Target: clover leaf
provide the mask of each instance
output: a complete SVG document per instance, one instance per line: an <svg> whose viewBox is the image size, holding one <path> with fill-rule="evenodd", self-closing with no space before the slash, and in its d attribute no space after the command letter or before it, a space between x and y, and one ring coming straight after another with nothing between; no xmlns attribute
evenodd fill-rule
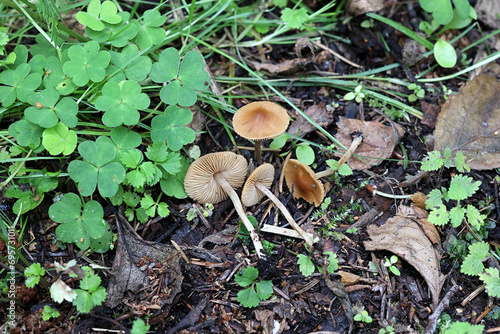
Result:
<svg viewBox="0 0 500 334"><path fill-rule="evenodd" d="M187 197L184 187L184 180L187 170L189 166L189 162L184 157L180 156L180 170L176 174L165 172L163 173L163 177L160 183L161 188L163 192L168 196L174 197L179 199L183 199Z"/></svg>
<svg viewBox="0 0 500 334"><path fill-rule="evenodd" d="M108 65L110 61L110 54L106 51L99 51L99 43L95 41L90 41L82 45L75 45L69 48L68 53L70 60L63 64L63 70L66 75L72 79L74 84L78 86L84 86L91 80L95 82L101 82L105 77L106 73L105 69Z"/></svg>
<svg viewBox="0 0 500 334"><path fill-rule="evenodd" d="M42 143L45 148L50 154L55 156L60 154L67 155L71 154L75 149L77 145L77 135L73 130L69 130L68 127L61 123L58 123L57 125L51 128L45 129L42 136Z"/></svg>
<svg viewBox="0 0 500 334"><path fill-rule="evenodd" d="M188 51L180 63L180 56L177 50L173 48L168 48L161 53L157 62L153 64L152 70L150 76L153 81L159 83L167 82L169 83L160 90L160 97L163 102L167 104L177 104L184 107L191 106L196 102L197 98L195 90L201 91L207 89L209 85L210 79L208 75L204 70L204 61L202 55L195 51Z"/></svg>
<svg viewBox="0 0 500 334"><path fill-rule="evenodd" d="M45 88L53 88L57 90L61 95L67 95L73 92L76 88L71 79L64 74L60 61L55 57L48 57L45 64L44 71L43 80L43 84Z"/></svg>
<svg viewBox="0 0 500 334"><path fill-rule="evenodd" d="M190 127L183 126L191 122L193 116L190 110L172 105L167 107L164 113L153 118L151 125L152 126L151 137L154 142L162 142L166 140L169 148L174 151L178 151L185 145L193 142L195 138L195 132Z"/></svg>
<svg viewBox="0 0 500 334"><path fill-rule="evenodd" d="M9 126L9 134L16 138L18 145L35 149L40 146L41 141L41 137L44 129L39 126L24 119L22 119L14 123Z"/></svg>
<svg viewBox="0 0 500 334"><path fill-rule="evenodd" d="M59 119L66 125L69 127L76 127L78 120L76 116L78 109L77 103L73 99L66 97L59 101L60 94L53 88L49 88L37 93L33 94L28 97L28 102L34 106L28 107L25 111L25 116L27 120L42 127L47 128L53 127L58 123Z"/></svg>
<svg viewBox="0 0 500 334"><path fill-rule="evenodd" d="M140 134L134 131L125 128L121 126L113 128L110 134L111 139L117 148L116 161L122 161L122 154L131 150L139 151L135 147L139 146L142 141Z"/></svg>
<svg viewBox="0 0 500 334"><path fill-rule="evenodd" d="M161 15L159 11L154 9L145 11L141 20L142 25L136 41L137 45L143 50L154 45L161 43L165 38L166 34L165 30L159 27L165 23L166 17Z"/></svg>
<svg viewBox="0 0 500 334"><path fill-rule="evenodd" d="M99 137L95 142L91 141L87 141L83 142L78 146L78 150L84 161L77 160L71 161L68 167L69 176L78 184L78 188L82 196L89 196L95 191L96 185L101 196L108 197L115 195L118 190L118 186L125 178L125 169L119 162L112 162L116 154L116 150L110 139L105 137Z"/></svg>
<svg viewBox="0 0 500 334"><path fill-rule="evenodd" d="M100 31L105 28L104 23L105 22L112 24L117 24L122 21L122 17L117 14L117 8L115 4L111 1L105 1L101 4L100 0L93 0L88 4L87 12L81 11L76 14L76 19L82 24L91 28L96 31Z"/></svg>
<svg viewBox="0 0 500 334"><path fill-rule="evenodd" d="M26 102L29 95L33 93L40 85L42 80L41 76L35 73L31 73L31 66L26 63L22 63L14 70L5 70L0 73L0 101L4 107L8 107L15 102L16 98L22 102Z"/></svg>
<svg viewBox="0 0 500 334"><path fill-rule="evenodd" d="M138 109L142 110L148 108L151 103L147 94L141 92L141 87L136 81L124 81L119 84L115 82L107 82L102 89L102 96L98 97L95 103L97 109L105 112L102 118L103 123L107 126L114 127L121 125L122 123L126 125L135 125L139 121L140 115Z"/></svg>
<svg viewBox="0 0 500 334"><path fill-rule="evenodd" d="M90 39L102 43L109 42L112 46L121 48L125 46L132 39L136 36L140 29L140 27L136 20L130 20L130 13L123 11L118 13L118 14L122 19L120 23L116 24L111 24L103 21L105 29L98 31L94 30L89 27L85 28L85 32Z"/></svg>
<svg viewBox="0 0 500 334"><path fill-rule="evenodd" d="M51 205L49 209L49 217L54 221L61 224L56 228L56 233L60 240L67 243L75 243L79 248L84 250L88 248L90 244L90 238L96 239L101 237L109 227L107 223L103 218L104 212L102 207L97 201L91 200L84 204L82 209L82 203L79 196L73 193L67 193L57 202Z"/></svg>
<svg viewBox="0 0 500 334"><path fill-rule="evenodd" d="M134 44L130 44L122 49L122 52L111 51L111 63L115 66L110 66L107 72L114 72L118 69L122 69L122 75L116 75L111 78L111 80L119 82L125 80L125 76L128 80L143 81L151 71L152 66L152 62L150 58L146 56L138 56L139 52L138 47Z"/></svg>

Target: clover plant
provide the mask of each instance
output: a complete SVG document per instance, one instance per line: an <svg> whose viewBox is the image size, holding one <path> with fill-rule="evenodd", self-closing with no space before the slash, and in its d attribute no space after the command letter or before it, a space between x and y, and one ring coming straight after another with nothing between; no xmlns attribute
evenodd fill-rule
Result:
<svg viewBox="0 0 500 334"><path fill-rule="evenodd" d="M248 267L241 270L241 273L236 274L235 277L236 282L242 287L248 287L238 292L237 296L237 300L245 307L249 307L250 308L258 306L261 300L266 300L272 296L273 290L273 286L272 281L268 280L263 280L257 281L259 273L258 269L252 267Z"/></svg>
<svg viewBox="0 0 500 334"><path fill-rule="evenodd" d="M44 170L17 181L7 189L6 196L18 199L13 210L21 214L33 209L41 203L46 193L54 191L68 179L76 184L77 193L63 194L61 200L51 205L49 212L51 219L59 223L55 233L62 242L75 243L82 249L90 248L102 253L109 249L113 235L102 218L104 198L110 198L114 205L125 205L127 217L144 222L156 215L164 217L169 214L168 206L160 194L181 199L187 197L182 183L189 164L186 146L195 141L195 132L187 126L193 117L189 107L196 103L198 94L207 92L210 82L202 55L195 51L180 52L174 48L162 48L162 44L168 43L168 34L163 26L167 19L157 8L146 10L139 18L121 10L111 1L91 0L85 8L76 14L76 18L85 28L86 37L73 31L71 40L60 30L50 36L45 33L36 36L36 43L29 47L19 44L1 64L0 81L0 102L6 110L2 113L15 119L8 130L19 153L31 151L30 156L52 158L56 163L50 163L52 174ZM22 177L23 170L16 161L8 171ZM40 8L41 14L51 18L46 8ZM3 44L3 30L0 29L0 52ZM4 157L11 158L12 153L0 152ZM28 183L31 189L21 187L22 182Z"/></svg>

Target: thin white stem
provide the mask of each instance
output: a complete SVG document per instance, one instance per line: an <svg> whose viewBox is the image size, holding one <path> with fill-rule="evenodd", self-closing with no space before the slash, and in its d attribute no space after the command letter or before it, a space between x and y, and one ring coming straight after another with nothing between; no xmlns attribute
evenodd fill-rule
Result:
<svg viewBox="0 0 500 334"><path fill-rule="evenodd" d="M385 193L377 190L373 190L372 193L373 196L378 195L382 197L384 197L394 199L404 199L412 197L414 195L398 195Z"/></svg>
<svg viewBox="0 0 500 334"><path fill-rule="evenodd" d="M285 217L288 222L293 228L304 240L308 246L311 251L313 248L313 241L311 236L306 232L296 223L291 215L284 205L278 199L271 191L260 182L255 182L255 186L265 194L266 194L271 201L278 207Z"/></svg>
<svg viewBox="0 0 500 334"><path fill-rule="evenodd" d="M319 180L319 178L328 176L332 174L340 168L352 155L359 145L360 145L363 138L360 134L359 136L354 137L354 138L349 148L344 154L339 161L336 169L330 169L317 173L316 172L316 176Z"/></svg>
<svg viewBox="0 0 500 334"><path fill-rule="evenodd" d="M261 242L252 224L249 220L244 211L243 207L239 198L237 194L232 187L222 175L217 173L213 176L217 182L224 190L228 195L232 201L236 210L236 211L242 220L249 234L255 249L259 258L265 260L266 256L265 251Z"/></svg>

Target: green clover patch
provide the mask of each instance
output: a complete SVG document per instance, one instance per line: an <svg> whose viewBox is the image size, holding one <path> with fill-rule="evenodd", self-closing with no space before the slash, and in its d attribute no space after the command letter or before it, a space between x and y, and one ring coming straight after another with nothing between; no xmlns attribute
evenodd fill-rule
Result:
<svg viewBox="0 0 500 334"><path fill-rule="evenodd" d="M190 127L183 126L191 122L193 116L190 110L184 108L180 108L174 105L169 105L163 114L156 116L151 123L152 126L151 137L154 142L161 142L166 140L169 148L174 151L178 151L185 145L193 142L195 138L195 132Z"/></svg>
<svg viewBox="0 0 500 334"><path fill-rule="evenodd" d="M141 29L138 34L136 42L139 47L143 50L154 45L156 45L164 41L166 34L165 30L159 27L166 22L166 17L161 15L160 11L153 9L149 10L146 10L142 16Z"/></svg>
<svg viewBox="0 0 500 334"><path fill-rule="evenodd" d="M145 80L152 68L152 62L150 58L146 56L138 56L139 50L137 46L133 44L131 44L123 48L121 53L119 52L111 51L111 61L114 66L109 66L108 72L114 72L119 69L123 70L122 75L114 75L110 80L118 82L125 80L125 77L130 80L141 81Z"/></svg>
<svg viewBox="0 0 500 334"><path fill-rule="evenodd" d="M32 149L35 149L40 146L41 141L41 137L44 129L39 126L24 119L22 119L14 123L9 126L9 134L16 138L17 142L20 146L28 147Z"/></svg>
<svg viewBox="0 0 500 334"><path fill-rule="evenodd" d="M101 196L106 197L112 197L118 190L118 186L125 178L125 169L119 162L112 162L116 154L116 150L110 139L106 137L99 137L96 142L88 141L83 142L78 146L78 150L84 161L77 160L71 161L68 167L68 171L69 175L74 181L78 183L78 188L82 196L90 196L95 191L96 185Z"/></svg>
<svg viewBox="0 0 500 334"><path fill-rule="evenodd" d="M33 93L40 86L42 79L40 75L35 73L31 73L31 65L24 63L17 66L15 70L5 70L0 73L0 101L4 107L8 107L14 103L16 99L22 102L26 102L29 95Z"/></svg>
<svg viewBox="0 0 500 334"><path fill-rule="evenodd" d="M155 82L160 83L167 82L167 85L162 88L160 92L160 97L163 102L167 104L177 104L181 106L186 107L193 105L197 99L196 91L206 90L208 88L210 81L208 74L204 70L204 61L202 55L195 51L188 51L181 62L179 52L174 48L168 48L161 53L158 62L154 63L150 75L151 79Z"/></svg>
<svg viewBox="0 0 500 334"><path fill-rule="evenodd" d="M134 125L138 123L140 115L138 110L142 110L148 108L151 103L147 94L141 92L141 87L136 81L123 81L119 84L115 82L107 82L102 89L102 96L98 97L95 103L97 109L105 112L102 118L103 123L107 126L114 127L121 125L122 123L126 125Z"/></svg>

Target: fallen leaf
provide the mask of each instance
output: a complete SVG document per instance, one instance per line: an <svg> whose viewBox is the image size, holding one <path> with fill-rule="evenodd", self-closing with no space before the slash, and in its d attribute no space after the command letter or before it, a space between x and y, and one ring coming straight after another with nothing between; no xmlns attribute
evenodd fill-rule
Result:
<svg viewBox="0 0 500 334"><path fill-rule="evenodd" d="M427 125L429 128L434 129L436 124L438 115L441 108L437 105L433 104L423 101L421 101L421 108L424 114L422 120L421 119L421 124Z"/></svg>
<svg viewBox="0 0 500 334"><path fill-rule="evenodd" d="M497 16L500 11L500 2L496 1L486 0L478 0L475 6L476 11L478 20L482 21L484 23L494 30L500 28L500 18Z"/></svg>
<svg viewBox="0 0 500 334"><path fill-rule="evenodd" d="M348 0L346 6L347 12L355 16L364 14L368 12L376 12L384 8L384 0Z"/></svg>
<svg viewBox="0 0 500 334"><path fill-rule="evenodd" d="M434 134L435 150L442 152L448 147L452 150L453 156L459 151L463 153L472 169L480 170L500 168L500 101L498 97L500 93L500 84L496 78L488 75L481 75L468 82L461 89L458 95L450 97L444 105L439 115Z"/></svg>
<svg viewBox="0 0 500 334"><path fill-rule="evenodd" d="M158 297L156 302L162 306L172 303L177 294L181 291L181 287L183 279L179 262L179 256L174 248L168 245L145 241L136 235L121 227L121 223L118 222L118 227L119 234L116 254L112 268L112 275L107 289L106 306L113 308L123 303L125 296L128 291L133 295L137 304L147 299L152 293ZM155 264L155 270L148 276L148 269L142 268L153 263ZM168 277L168 286L164 285L162 277ZM158 292L158 283L162 287ZM128 223L124 222L125 228ZM141 261L141 267L138 265Z"/></svg>
<svg viewBox="0 0 500 334"><path fill-rule="evenodd" d="M264 70L272 74L286 75L295 73L299 71L306 65L310 63L309 59L303 58L296 58L298 59L287 60L277 64L256 62L248 60L246 62L255 68L257 71Z"/></svg>
<svg viewBox="0 0 500 334"><path fill-rule="evenodd" d="M434 245L441 245L441 239L437 230L434 224L430 223L427 219L429 214L426 210L420 207L416 206L408 206L400 205L398 208L398 215L407 218L414 219L420 224L423 231L429 239Z"/></svg>
<svg viewBox="0 0 500 334"><path fill-rule="evenodd" d="M372 158L373 159L363 158L364 162L353 156L346 162L352 169L357 170L368 169L381 163L386 158L390 157L397 143L405 131L400 125L396 124L394 128L390 126L386 126L379 122L357 120L340 117L339 121L337 122L338 130L336 137L344 146L349 147L352 142L351 134L356 131L361 132L363 136L363 141L353 154ZM340 152L335 155L341 157L344 153Z"/></svg>
<svg viewBox="0 0 500 334"><path fill-rule="evenodd" d="M346 286L355 284L361 281L361 277L358 275L343 271L338 271L338 273L341 277L341 282Z"/></svg>
<svg viewBox="0 0 500 334"><path fill-rule="evenodd" d="M304 113L310 118L322 127L326 127L332 123L334 119L332 113L328 112L325 106L315 104L304 110ZM309 133L316 130L316 127L314 126L302 116L298 116L296 120L290 125L287 132L292 135L303 137Z"/></svg>
<svg viewBox="0 0 500 334"><path fill-rule="evenodd" d="M379 227L375 225L368 225L367 231L371 240L365 241L364 244L365 248L370 251L377 250L386 250L394 253L414 267L426 281L432 296L433 302L435 306L438 304L440 291L447 276L441 274L439 261L440 257L439 251L435 248L424 232L419 223L412 219L401 216L396 216L387 220L385 224Z"/></svg>

